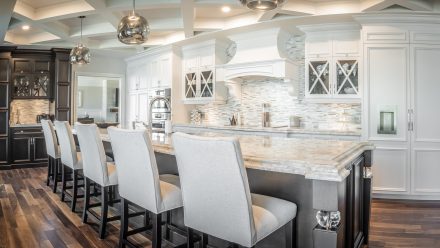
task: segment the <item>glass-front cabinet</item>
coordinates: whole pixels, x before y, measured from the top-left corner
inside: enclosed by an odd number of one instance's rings
[[[335,94],[340,95],[359,95],[358,70],[358,60],[337,59],[335,62],[336,84]]]
[[[320,58],[316,59],[308,59],[306,62],[306,90],[305,94],[308,99],[327,99],[331,98],[340,100],[354,98],[359,98],[359,63],[357,58],[333,58],[331,59]]]
[[[51,79],[50,72],[51,63],[50,60],[17,59],[13,59],[13,63],[12,86],[12,98],[23,98],[30,99],[28,98],[36,99],[41,98],[45,99],[50,97],[50,83]]]
[[[200,97],[213,97],[214,87],[214,69],[203,69],[200,71],[200,75],[201,91]]]
[[[197,89],[197,73],[195,72],[187,72],[186,71],[184,81],[185,79],[185,98],[192,99],[190,98],[195,98],[197,94],[196,95]]]

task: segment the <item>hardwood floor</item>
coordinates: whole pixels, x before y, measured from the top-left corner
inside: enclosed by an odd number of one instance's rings
[[[60,201],[59,196],[52,193],[50,188],[45,185],[46,168],[34,168],[30,169],[18,169],[7,171],[0,171],[0,248],[13,247],[21,248],[36,247],[118,247],[119,221],[109,225],[107,238],[103,240],[98,240],[97,225],[90,225],[81,223],[81,212],[72,213],[68,205]],[[408,202],[384,200],[375,200],[373,204],[370,243],[370,248],[389,247],[406,247],[429,248],[440,247],[440,202]],[[143,235],[136,235],[135,240],[146,247],[150,246],[150,242]],[[82,206],[82,200],[78,205]]]

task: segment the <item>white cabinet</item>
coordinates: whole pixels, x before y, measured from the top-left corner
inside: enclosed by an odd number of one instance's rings
[[[440,171],[440,117],[437,109],[440,104],[438,93],[440,89],[437,78],[437,65],[440,54],[440,45],[412,44],[378,44],[373,42],[365,45],[365,77],[367,96],[364,106],[364,117],[368,119],[367,138],[377,146],[373,154],[373,187],[374,193],[382,195],[399,195],[404,198],[424,199],[440,199],[440,182],[438,178]]]
[[[150,86],[151,81],[150,80],[148,76],[151,72],[150,64],[146,61],[139,60],[132,64],[127,67],[128,89],[130,91],[143,90],[147,90]]]
[[[216,70],[215,68],[216,62],[224,63],[225,59],[225,55],[219,55],[219,47],[226,48],[226,45],[215,40],[211,40],[203,43],[182,48],[183,58],[183,78],[182,82],[183,84],[182,91],[184,103],[188,104],[205,104],[211,102],[219,103],[221,102],[225,102],[227,97],[227,90],[223,83],[216,82]]]
[[[305,54],[306,58],[305,75],[305,97],[309,100],[316,100],[325,102],[340,101],[345,102],[360,101],[361,92],[360,87],[360,39],[360,31],[358,26],[354,25],[307,25],[299,28],[306,33],[306,49]]]
[[[166,55],[153,58],[151,60],[149,63],[151,68],[151,72],[149,77],[151,82],[151,87],[154,88],[170,88],[171,86],[171,73],[172,75],[171,59],[170,55],[166,54]]]
[[[147,123],[148,121],[148,110],[149,102],[148,91],[139,91],[135,92],[132,92],[128,94],[128,105],[127,103],[128,109],[127,108],[128,116],[127,114],[128,125],[130,125],[130,128],[133,122],[142,122]]]

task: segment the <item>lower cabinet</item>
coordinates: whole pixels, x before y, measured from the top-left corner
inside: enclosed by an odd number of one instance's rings
[[[0,137],[0,165],[7,165],[8,163],[8,138],[6,137]]]
[[[45,144],[44,136],[42,132],[41,128],[13,128],[11,132],[12,136],[11,141],[11,152],[12,160],[11,158],[13,164],[36,164],[43,163],[47,161],[47,154]]]

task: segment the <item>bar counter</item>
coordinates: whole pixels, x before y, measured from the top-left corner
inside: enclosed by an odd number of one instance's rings
[[[304,248],[349,247],[361,247],[368,242],[368,238],[371,198],[371,157],[374,147],[371,143],[350,141],[260,136],[234,136],[239,139],[248,175],[251,192],[276,197],[294,202],[298,206],[297,221],[298,247]],[[172,145],[172,136],[155,133],[151,136],[160,173],[169,173],[178,174],[176,162]],[[316,219],[318,210],[325,213],[334,212],[339,212],[341,216],[340,221],[336,228],[328,229],[319,226]],[[284,240],[283,232],[278,231],[262,242],[256,247],[282,247]],[[108,135],[101,134],[107,151],[111,149]],[[203,136],[231,136],[231,134],[213,133],[196,133]],[[182,224],[182,210],[174,215],[176,224]],[[197,156],[196,150],[193,156]]]

